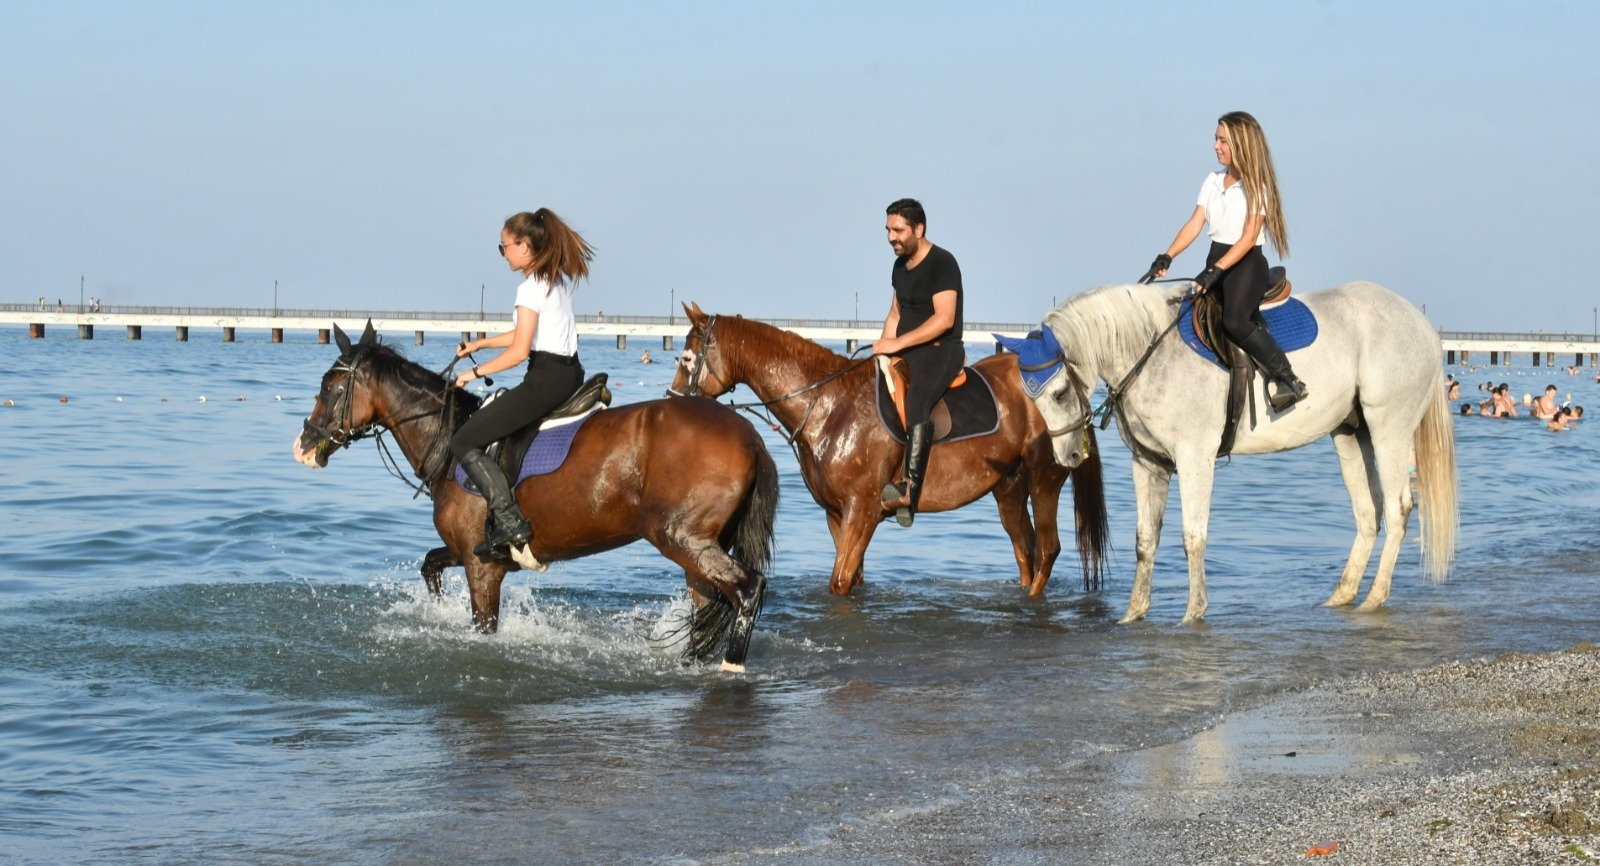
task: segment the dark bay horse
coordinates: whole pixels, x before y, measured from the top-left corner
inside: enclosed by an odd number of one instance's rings
[[[873,365],[845,357],[796,334],[743,317],[707,315],[696,305],[683,305],[691,325],[672,388],[674,393],[716,397],[741,384],[748,385],[789,433],[807,487],[825,512],[837,551],[830,584],[832,593],[845,595],[863,581],[863,556],[879,522],[888,516],[879,491],[901,463],[903,448],[883,427],[877,415]],[[1060,550],[1057,521],[1059,494],[1070,472],[1055,460],[1045,421],[1023,391],[1014,354],[987,357],[974,365],[992,389],[998,404],[1000,429],[986,436],[934,444],[919,512],[952,511],[992,492],[1013,547],[1021,583],[1034,597],[1043,593]],[[1090,430],[1080,441],[1084,454],[1073,461],[1077,540],[1086,588],[1098,588],[1107,529],[1098,453]]]
[[[709,400],[666,399],[605,409],[589,419],[575,437],[565,462],[554,472],[525,480],[514,492],[534,531],[530,551],[542,563],[591,555],[645,539],[683,570],[695,604],[687,653],[701,659],[710,655],[727,632],[723,670],[742,671],[750,637],[762,604],[770,560],[778,493],[777,470],[758,433],[734,412]],[[485,634],[497,630],[502,580],[512,564],[478,558],[471,552],[484,536],[486,506],[482,498],[467,493],[455,480],[447,444],[451,432],[480,405],[479,399],[380,343],[370,325],[356,345],[335,326],[335,338],[342,353],[322,379],[315,406],[294,446],[296,460],[314,467],[326,466],[329,454],[380,427],[389,431],[434,502],[434,524],[446,547],[429,553],[425,574],[457,564],[465,567],[474,625]]]

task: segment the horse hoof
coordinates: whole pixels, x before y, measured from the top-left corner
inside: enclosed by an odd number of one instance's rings
[[[746,669],[744,664],[735,664],[724,660],[721,665],[721,671],[732,673],[744,673]]]

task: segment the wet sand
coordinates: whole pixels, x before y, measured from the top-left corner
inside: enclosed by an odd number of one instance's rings
[[[1600,648],[1582,644],[1566,652],[1536,656],[1512,655],[1414,672],[1363,676],[1297,693],[1264,707],[1235,714],[1184,741],[1138,751],[1104,755],[1086,764],[1041,769],[1027,778],[1000,779],[948,795],[940,807],[910,815],[884,814],[829,829],[822,844],[738,858],[739,862],[828,863],[966,863],[1269,864],[1311,862],[1375,864],[1453,864],[1600,863]]]

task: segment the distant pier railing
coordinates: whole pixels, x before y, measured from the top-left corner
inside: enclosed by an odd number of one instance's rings
[[[142,340],[144,327],[173,328],[177,341],[188,342],[190,328],[221,330],[223,342],[233,342],[238,329],[270,331],[272,342],[281,342],[284,331],[315,331],[318,342],[327,342],[332,323],[346,330],[362,328],[369,319],[380,332],[413,331],[415,344],[422,345],[427,333],[468,335],[506,330],[511,320],[509,312],[433,311],[331,308],[69,304],[0,303],[0,325],[26,325],[32,337],[44,337],[47,327],[76,327],[79,339],[94,339],[96,327],[125,327],[127,339]],[[1446,364],[1511,365],[1513,357],[1529,357],[1534,366],[1600,366],[1600,334],[1568,332],[1439,331]],[[686,317],[598,313],[577,315],[579,336],[614,336],[618,348],[626,348],[628,338],[660,338],[663,349],[672,350],[675,339],[684,336],[688,325]],[[882,320],[763,318],[764,322],[821,342],[844,342],[851,351],[881,334]],[[968,343],[988,343],[991,332],[1017,337],[1038,326],[1034,323],[967,321],[964,326]]]

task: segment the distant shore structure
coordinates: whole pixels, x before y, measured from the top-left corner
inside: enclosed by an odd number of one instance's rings
[[[281,343],[285,332],[315,332],[317,343],[329,343],[332,325],[359,332],[369,319],[380,333],[412,332],[415,345],[424,345],[426,333],[447,334],[465,339],[511,328],[509,314],[425,311],[162,306],[50,305],[44,310],[36,303],[0,303],[0,325],[27,326],[30,338],[43,338],[48,327],[75,327],[79,339],[95,339],[95,328],[125,328],[126,340],[142,341],[145,328],[172,329],[178,342],[188,342],[191,329],[220,331],[222,342],[234,342],[240,329],[269,331],[272,343]],[[1532,366],[1600,366],[1600,334],[1439,331],[1446,365],[1511,366],[1515,357],[1530,357]],[[669,352],[688,330],[686,317],[598,314],[577,316],[579,336],[614,337],[618,349],[627,349],[629,338],[656,340]],[[851,353],[880,336],[881,322],[864,320],[763,318],[765,322],[819,342],[844,343]],[[990,332],[1018,338],[1039,325],[1030,323],[968,322],[968,344],[988,344]]]

